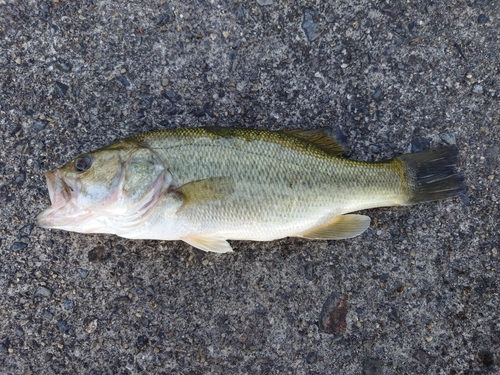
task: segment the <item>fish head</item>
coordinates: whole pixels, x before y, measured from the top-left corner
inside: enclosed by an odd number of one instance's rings
[[[146,217],[148,212],[158,201],[163,190],[168,188],[172,178],[156,153],[150,149],[121,143],[81,155],[57,169],[45,173],[50,199],[52,205],[37,216],[37,223],[44,228],[53,228],[85,233],[116,233],[140,219]]]

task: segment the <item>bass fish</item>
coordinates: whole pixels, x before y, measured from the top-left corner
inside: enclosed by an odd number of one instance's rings
[[[383,206],[400,206],[453,197],[464,191],[463,179],[455,171],[458,151],[455,146],[443,146],[416,153],[401,155],[389,160],[374,162],[357,161],[342,158],[343,148],[325,129],[277,131],[265,131],[229,128],[202,128],[152,131],[132,136],[95,151],[80,155],[60,168],[45,173],[52,206],[38,215],[37,220],[41,227],[85,233],[108,233],[132,239],[181,240],[201,250],[221,253],[233,251],[227,240],[269,241],[286,237],[329,240],[347,239],[359,235],[370,226],[370,217],[352,212]]]

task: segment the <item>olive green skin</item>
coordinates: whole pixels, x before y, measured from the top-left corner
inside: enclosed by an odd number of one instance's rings
[[[218,233],[226,239],[269,240],[296,235],[329,221],[335,216],[367,208],[405,204],[407,197],[401,163],[396,160],[378,163],[371,163],[348,160],[328,153],[313,144],[281,132],[226,129],[191,128],[161,131],[135,136],[122,141],[126,143],[136,143],[156,153],[170,173],[174,187],[180,187],[191,182],[223,177],[231,182],[230,193],[219,198],[192,205],[166,220],[179,220],[188,232],[205,233]]]
[[[90,153],[81,155],[62,167],[46,174],[52,206],[37,217],[40,226],[86,233],[113,233],[127,238],[169,240],[183,240],[203,250],[223,252],[232,250],[226,239],[265,241],[291,236],[311,238],[338,239],[356,236],[369,227],[369,218],[362,215],[344,215],[351,212],[375,207],[404,205],[453,196],[464,190],[451,165],[456,162],[456,149],[444,147],[379,162],[352,161],[339,156],[344,150],[323,130],[299,131],[265,131],[225,128],[189,128],[150,132],[130,137]]]

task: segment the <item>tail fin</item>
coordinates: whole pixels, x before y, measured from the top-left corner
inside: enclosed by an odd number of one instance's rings
[[[443,146],[416,153],[402,155],[396,159],[402,162],[407,185],[408,199],[408,204],[415,204],[420,202],[431,201],[452,197],[464,192],[465,187],[463,178],[457,174],[454,167],[458,160],[458,149],[454,146]]]

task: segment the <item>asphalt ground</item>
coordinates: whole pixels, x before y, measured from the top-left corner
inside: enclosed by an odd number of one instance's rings
[[[498,1],[235,1],[54,1],[0,0],[0,373],[5,374],[486,374],[500,372],[499,262],[500,136],[500,6]],[[348,148],[348,158],[378,160],[443,144],[456,144],[460,152],[458,170],[465,179],[467,191],[457,198],[410,207],[381,208],[363,212],[373,218],[370,228],[358,238],[340,241],[315,241],[288,239],[264,243],[232,241],[235,252],[221,255],[204,253],[180,242],[132,241],[109,235],[88,235],[37,228],[34,217],[50,203],[43,172],[58,167],[78,154],[142,131],[206,125],[233,126],[263,129],[331,128]]]

